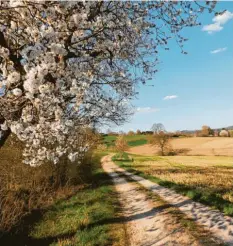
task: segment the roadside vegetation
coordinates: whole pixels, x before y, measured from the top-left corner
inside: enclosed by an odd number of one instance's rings
[[[129,156],[126,161],[118,160],[114,157],[113,159],[117,164],[127,170],[159,184],[165,187],[173,189],[177,192],[187,196],[194,200],[218,209],[228,215],[233,216],[233,187],[232,180],[233,170],[231,157],[223,157],[191,156],[168,156],[164,157],[156,156],[147,156],[131,155],[134,161],[128,162]]]
[[[124,225],[117,220],[120,210],[118,199],[111,180],[108,175],[104,173],[101,167],[100,160],[106,153],[104,152],[96,152],[87,156],[83,163],[75,168],[70,164],[70,168],[65,167],[65,173],[61,176],[62,169],[56,170],[57,166],[47,164],[40,167],[34,168],[26,165],[21,162],[21,143],[10,137],[0,151],[1,173],[1,186],[0,241],[2,245],[60,245],[100,246],[109,245],[124,245],[125,235]],[[65,182],[58,178],[63,178]]]
[[[44,214],[42,219],[34,227],[30,234],[34,238],[38,239],[49,238],[56,238],[56,242],[51,245],[77,245],[84,246],[125,245],[125,232],[123,223],[117,220],[120,210],[118,199],[112,183],[110,177],[104,172],[100,166],[100,158],[104,154],[99,154],[95,159],[96,166],[92,170],[91,182],[87,183],[85,187],[69,199],[57,202]]]
[[[120,154],[119,153],[115,154],[112,158],[113,161],[122,161],[126,162],[127,161],[131,161],[129,162],[133,161],[133,157],[132,159],[127,153]]]
[[[66,198],[73,194],[83,186],[85,181],[91,174],[87,164],[92,162],[93,152],[91,148],[84,158],[80,158],[79,163],[75,162],[71,162],[65,158],[61,158],[60,162],[56,165],[50,162],[46,162],[42,165],[32,167],[23,163],[23,158],[22,151],[25,145],[17,139],[15,135],[11,134],[0,149],[0,178],[1,182],[0,193],[0,235],[5,234],[21,224],[21,221],[26,217],[31,215],[35,210],[44,209],[60,199]],[[95,133],[87,135],[93,144],[97,142],[97,137]]]

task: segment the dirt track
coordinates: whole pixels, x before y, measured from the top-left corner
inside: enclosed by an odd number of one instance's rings
[[[211,156],[218,155],[233,156],[233,138],[229,138],[199,137],[194,137],[192,138],[185,138],[175,139],[171,140],[171,147],[175,150],[180,150],[180,155],[206,155]],[[154,155],[158,150],[158,149],[152,146],[147,144],[142,146],[132,147],[129,151],[129,153],[135,154],[146,155]]]
[[[119,168],[112,162],[110,157],[108,156],[102,159],[103,167],[106,172],[112,177],[115,184],[120,197],[120,201],[122,205],[123,209],[124,216],[126,220],[126,225],[130,246],[150,246],[155,245],[159,246],[164,245],[171,245],[184,246],[191,245],[195,246],[200,245],[192,236],[185,232],[185,230],[175,223],[173,218],[168,214],[166,210],[166,206],[161,206],[161,204],[155,204],[150,200],[146,196],[145,192],[141,191],[138,186],[134,183],[128,181],[123,177],[118,174]]]
[[[141,185],[147,189],[160,196],[163,200],[176,207],[199,225],[212,233],[219,240],[213,240],[212,235],[208,239],[214,243],[204,244],[207,245],[220,245],[222,239],[228,245],[233,245],[233,219],[225,216],[218,211],[213,210],[205,206],[195,202],[166,188],[160,186],[152,182],[130,173],[119,167],[111,161],[111,156],[107,156],[102,159],[102,164],[104,169],[112,178],[116,186],[116,189],[119,194],[121,204],[123,208],[123,212],[126,219],[126,223],[127,231],[129,236],[130,246],[175,245],[204,245],[196,239],[179,225],[169,213],[166,209],[166,207],[152,202],[143,191],[139,189],[137,183]],[[133,183],[123,176],[128,177],[136,182],[136,183]]]

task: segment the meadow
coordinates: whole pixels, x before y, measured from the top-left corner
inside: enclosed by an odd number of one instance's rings
[[[185,138],[175,138],[171,139],[170,146],[177,154],[182,155],[193,155],[216,156],[220,155],[221,156],[233,156],[233,138],[227,137],[187,137]],[[153,155],[155,154],[159,151],[156,147],[146,144],[143,146],[136,146],[130,149],[130,153],[142,155]]]
[[[140,134],[138,135],[126,135],[125,138],[127,142],[130,147],[140,146],[148,143],[147,136],[147,135]],[[117,136],[113,135],[105,135],[103,139],[103,143],[107,145],[107,147],[110,147],[115,145],[115,142],[117,138]]]
[[[233,171],[233,162],[232,157],[220,156],[165,156],[167,157],[153,156],[131,155],[130,156],[134,161],[116,161],[117,164],[126,169],[153,181],[165,187],[173,189],[177,192],[187,196],[194,200],[218,209],[228,215],[233,216],[233,185],[232,181]]]

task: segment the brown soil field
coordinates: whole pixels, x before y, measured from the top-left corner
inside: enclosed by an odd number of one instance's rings
[[[206,137],[195,137],[191,138],[186,138],[172,139],[170,145],[171,143],[171,148],[176,151],[179,155],[203,155],[214,156],[218,155],[227,156],[233,156],[233,138],[227,138],[229,137],[224,138]],[[134,147],[130,148],[129,153],[143,155],[153,155],[157,153],[159,149],[155,147],[147,144],[146,145]]]

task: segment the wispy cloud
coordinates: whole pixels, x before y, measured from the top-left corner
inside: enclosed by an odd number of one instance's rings
[[[222,30],[224,28],[218,23],[213,23],[215,24],[211,24],[203,26],[202,30],[205,31],[206,31],[210,34],[214,32],[217,32]]]
[[[221,48],[210,51],[211,54],[215,54],[226,51],[227,49],[227,47],[223,47],[225,48]]]
[[[169,95],[167,96],[166,96],[162,99],[166,100],[169,100],[178,98],[178,96],[176,95]]]
[[[138,107],[136,110],[137,113],[150,113],[157,112],[160,110],[158,108],[152,107]]]
[[[214,23],[207,25],[203,26],[202,30],[205,31],[206,31],[210,34],[212,33],[221,31],[223,29],[223,25],[227,23],[229,20],[233,19],[233,13],[232,13],[229,11],[225,11],[223,14],[215,16],[212,20]]]

